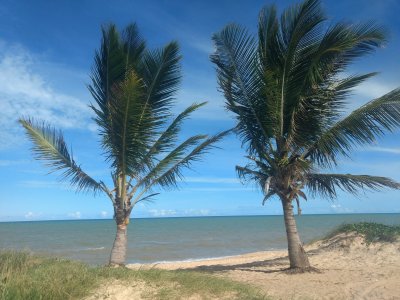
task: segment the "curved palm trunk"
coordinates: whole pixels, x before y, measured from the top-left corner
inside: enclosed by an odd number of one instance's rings
[[[303,247],[302,243],[298,234],[296,223],[293,213],[293,207],[291,201],[285,200],[287,199],[282,199],[282,203],[283,207],[285,224],[288,244],[288,251],[290,263],[290,269],[306,269],[310,267],[310,264],[306,253]]]

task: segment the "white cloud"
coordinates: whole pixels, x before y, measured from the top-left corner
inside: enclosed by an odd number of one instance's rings
[[[190,191],[191,192],[226,192],[245,191],[253,191],[253,192],[257,189],[245,187],[241,187],[233,188],[235,187],[229,188],[231,187],[225,188],[211,188],[207,187],[203,188],[199,187],[201,188],[186,188],[183,190],[182,188],[182,192],[186,192]]]
[[[152,217],[158,217],[173,216],[177,214],[176,210],[164,209],[152,209],[148,211]]]
[[[77,219],[81,219],[82,216],[80,211],[75,211],[77,212],[72,212],[67,214],[68,217],[70,218]]]
[[[354,211],[355,210],[346,207],[342,207],[342,205],[340,204],[331,204],[330,206],[333,212],[334,211],[336,213],[353,213]]]
[[[40,62],[31,54],[20,46],[15,46],[5,45],[0,48],[0,138],[4,141],[0,147],[1,149],[19,142],[21,135],[20,127],[16,123],[18,118],[22,116],[31,116],[51,123],[61,128],[88,128],[88,123],[90,120],[90,108],[82,101],[76,98],[58,91],[53,90],[46,80],[41,75],[34,71],[34,65]]]
[[[43,213],[38,213],[30,211],[28,212],[24,215],[25,219],[26,219],[30,220],[39,218],[42,214]]]
[[[208,177],[186,177],[185,180],[185,182],[196,183],[217,183],[236,184],[240,184],[240,180],[236,178],[226,178]]]
[[[108,216],[108,212],[106,211],[102,211],[101,210],[100,215],[102,218],[106,218]]]
[[[207,216],[211,214],[210,210],[206,209],[187,209],[189,210],[185,210],[183,214],[187,216]]]

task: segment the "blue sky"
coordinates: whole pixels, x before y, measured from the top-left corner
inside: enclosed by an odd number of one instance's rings
[[[147,39],[149,47],[159,47],[171,40],[178,40],[183,54],[183,77],[182,87],[177,97],[176,113],[192,103],[207,100],[210,104],[194,115],[182,134],[201,133],[214,133],[232,127],[234,123],[223,107],[223,98],[217,89],[214,69],[208,58],[213,49],[210,36],[228,23],[237,22],[255,31],[258,12],[268,1],[140,1],[93,1],[47,0],[27,1],[2,0],[0,4],[0,141],[0,221],[91,218],[112,218],[112,208],[107,197],[77,194],[65,184],[58,182],[56,175],[47,175],[47,169],[33,159],[29,151],[30,145],[16,122],[18,116],[29,115],[46,120],[63,129],[68,142],[73,148],[77,160],[87,172],[97,179],[109,178],[109,170],[102,157],[90,110],[87,105],[92,100],[86,88],[95,49],[99,46],[101,25],[114,22],[121,28],[131,22],[137,22],[143,36]],[[280,204],[276,199],[261,207],[262,194],[252,185],[243,186],[236,178],[234,165],[244,163],[244,153],[236,137],[232,136],[220,143],[221,149],[214,150],[194,166],[194,170],[185,172],[186,182],[181,184],[179,191],[167,191],[158,196],[154,203],[139,205],[133,210],[133,217],[194,216],[209,215],[253,215],[282,213]],[[356,73],[378,71],[380,75],[356,89],[349,103],[349,110],[400,86],[400,22],[397,15],[400,10],[400,0],[372,1],[352,0],[324,0],[323,5],[331,20],[363,21],[373,19],[384,25],[389,30],[390,36],[388,46],[357,62],[348,72]],[[354,152],[352,159],[342,159],[338,172],[388,176],[400,181],[400,133],[396,132],[374,144]],[[400,191],[361,194],[358,198],[341,193],[339,199],[333,203],[316,197],[303,204],[303,213],[341,213],[400,212]],[[279,9],[295,1],[279,1]]]

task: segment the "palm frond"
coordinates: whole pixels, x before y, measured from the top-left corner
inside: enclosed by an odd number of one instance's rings
[[[149,109],[143,110],[143,101],[144,89],[143,82],[134,71],[131,71],[122,82],[114,86],[109,102],[110,112],[109,118],[112,120],[111,132],[107,132],[103,139],[103,144],[105,144],[109,150],[109,158],[112,162],[113,168],[126,174],[130,174],[139,165],[152,141],[154,133],[154,117]],[[109,140],[109,136],[113,136],[113,140]]]
[[[91,80],[92,81],[88,88],[94,98],[96,105],[92,104],[91,107],[95,113],[95,121],[100,129],[99,133],[102,138],[102,145],[105,151],[110,154],[110,157],[114,156],[114,161],[117,159],[115,155],[117,151],[119,140],[118,135],[120,131],[115,131],[115,116],[111,115],[115,112],[115,106],[111,103],[114,91],[117,85],[121,85],[122,83],[131,72],[134,66],[131,64],[136,64],[144,50],[144,43],[137,31],[137,27],[134,24],[127,27],[123,34],[123,39],[117,30],[116,26],[111,24],[102,28],[102,38],[100,48],[95,54],[95,58],[94,65],[92,69]]]
[[[350,152],[355,146],[372,143],[379,137],[383,136],[386,131],[393,132],[400,124],[400,89],[396,89],[377,99],[371,101],[351,113],[342,120],[338,122],[321,135],[317,141],[305,152],[304,157],[308,157],[316,162],[320,165],[325,166],[332,164],[336,164],[337,155],[343,155],[348,156]]]
[[[170,106],[173,103],[174,97],[179,87],[179,84],[181,80],[181,68],[180,64],[181,56],[179,52],[179,46],[177,42],[172,42],[160,49],[152,51],[147,51],[143,56],[142,62],[138,71],[146,87],[146,98],[144,106],[144,110],[148,106],[150,106],[154,114],[160,117],[160,118],[168,116]]]
[[[314,195],[320,195],[334,200],[337,196],[337,188],[355,195],[360,189],[365,190],[365,189],[376,190],[384,188],[400,189],[400,184],[389,178],[376,176],[343,174],[308,174],[306,185],[310,192]]]
[[[131,205],[133,205],[133,206],[138,203],[140,202],[144,202],[144,201],[148,202],[152,202],[152,198],[160,194],[161,193],[153,193],[151,194],[141,198]]]
[[[191,113],[192,113],[207,103],[205,102],[198,104],[193,104],[187,108],[175,118],[165,131],[164,130],[148,151],[145,156],[141,161],[141,165],[136,169],[136,172],[141,172],[146,165],[149,171],[154,167],[154,161],[160,154],[168,151],[173,148],[173,147],[177,141],[178,137],[183,121],[189,117]]]
[[[62,171],[61,176],[61,180],[69,179],[71,185],[75,187],[79,191],[91,191],[95,193],[102,189],[101,184],[93,179],[83,171],[79,165],[78,166],[73,157],[69,152],[63,136],[61,132],[56,130],[52,127],[44,122],[36,122],[32,119],[28,118],[23,118],[19,120],[20,124],[24,127],[29,138],[33,143],[32,149],[36,159],[44,161],[47,166],[54,172]]]
[[[226,26],[221,32],[213,35],[213,40],[217,51],[211,56],[211,60],[217,67],[217,73],[218,81],[227,101],[227,107],[236,115],[238,122],[236,130],[242,138],[243,143],[248,145],[251,151],[256,151],[255,141],[258,140],[259,144],[263,144],[272,135],[273,117],[269,118],[269,111],[265,110],[269,107],[264,105],[260,98],[264,89],[262,74],[257,66],[257,48],[254,40],[244,28],[234,24]]]
[[[169,169],[173,166],[180,163],[186,157],[187,153],[191,148],[196,146],[202,141],[208,137],[205,135],[196,135],[187,139],[171,151],[154,166],[150,171],[137,185],[151,186],[155,179],[165,173]],[[170,174],[172,176],[164,176],[163,179],[158,180],[162,186],[176,186],[176,178],[175,174]],[[180,173],[176,174],[179,178]]]
[[[248,165],[244,167],[240,166],[236,166],[235,168],[238,176],[241,181],[246,182],[253,182],[251,181],[260,182],[267,179],[268,175],[261,172],[253,169],[252,166]]]
[[[165,158],[162,160],[158,164],[143,183],[147,188],[155,185],[159,185],[165,188],[172,187],[177,187],[177,179],[183,179],[182,168],[190,168],[193,162],[200,160],[201,156],[208,152],[212,148],[214,148],[216,143],[220,141],[224,137],[232,131],[228,130],[208,138],[203,135],[194,136],[185,141],[174,150]],[[185,154],[187,149],[192,146],[196,146],[187,154]],[[198,142],[202,140],[203,140],[199,145]]]
[[[140,63],[143,54],[146,49],[146,43],[139,33],[136,23],[128,25],[122,32],[121,37],[121,42],[124,49],[124,53],[126,53],[126,61],[125,70],[128,71],[131,66],[136,66]]]
[[[298,100],[298,95],[295,91],[299,88],[299,83],[303,78],[302,74],[299,74],[299,70],[303,70],[309,58],[309,56],[317,46],[322,35],[321,24],[327,19],[321,9],[319,0],[307,0],[295,5],[293,5],[284,11],[281,17],[279,38],[283,46],[284,58],[280,72],[280,78],[279,82],[280,90],[280,133],[282,137],[288,132],[291,124],[291,115],[294,101]]]
[[[287,109],[289,143],[294,143],[298,145],[307,144],[307,141],[312,141],[323,131],[337,121],[341,115],[343,107],[351,89],[366,79],[372,77],[374,73],[351,78],[346,82],[352,85],[346,86],[340,78],[341,72],[345,71],[348,65],[356,59],[373,51],[385,42],[385,33],[383,29],[371,21],[363,24],[355,25],[343,23],[339,23],[326,30],[317,30],[312,40],[306,38],[306,46],[300,48],[296,56],[295,66],[292,68],[289,79],[290,84],[287,95]]]

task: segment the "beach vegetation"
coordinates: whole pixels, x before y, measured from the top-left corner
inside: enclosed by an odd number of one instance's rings
[[[171,271],[157,269],[141,270],[131,270],[127,268],[92,267],[80,262],[62,259],[37,256],[26,252],[2,251],[0,255],[0,299],[80,299],[96,295],[96,291],[103,291],[102,287],[115,283],[126,287],[137,286],[136,290],[146,286],[139,293],[142,299],[186,299],[192,297],[203,299],[268,299],[257,289],[245,284],[203,273],[183,270]],[[107,297],[105,292],[100,297]]]
[[[328,234],[324,239],[328,239],[337,235],[341,233],[347,233],[354,232],[363,235],[367,244],[378,242],[389,242],[389,243],[397,241],[400,237],[400,225],[387,225],[378,223],[370,222],[359,222],[361,223],[343,224],[341,225]]]
[[[183,169],[191,167],[193,162],[200,160],[228,131],[211,136],[203,134],[197,134],[181,140],[179,135],[183,122],[195,111],[206,103],[194,103],[174,117],[172,110],[175,103],[175,96],[181,80],[180,54],[178,42],[171,42],[159,49],[148,49],[135,24],[129,25],[120,33],[115,26],[111,24],[102,28],[102,36],[100,47],[95,54],[90,83],[88,87],[94,101],[90,106],[94,113],[94,120],[97,126],[102,150],[111,170],[111,186],[105,181],[95,179],[85,172],[76,161],[64,140],[63,133],[45,122],[28,117],[19,119],[33,145],[32,150],[35,158],[43,161],[54,172],[59,172],[61,180],[69,180],[72,187],[79,191],[105,194],[112,202],[117,231],[110,258],[110,265],[121,265],[125,263],[127,240],[127,230],[132,209],[140,202],[152,200],[158,193],[153,188],[174,188],[183,178]]]
[[[400,124],[400,89],[396,89],[361,106],[353,111],[349,111],[350,96],[354,88],[378,74],[374,72],[363,74],[351,74],[348,67],[358,59],[385,45],[387,33],[383,27],[371,21],[354,24],[340,21],[335,23],[329,21],[318,0],[306,0],[286,8],[279,17],[276,6],[270,5],[261,10],[258,20],[258,32],[254,35],[238,24],[230,24],[212,36],[216,51],[211,56],[211,61],[215,64],[219,86],[225,97],[227,109],[234,114],[236,122],[235,130],[248,154],[248,165],[236,167],[238,175],[244,182],[255,182],[264,194],[262,205],[273,197],[278,198],[282,205],[287,236],[290,267],[293,271],[312,270],[298,232],[294,215],[294,204],[301,215],[301,201],[307,200],[307,195],[335,200],[340,190],[354,195],[363,189],[380,190],[384,188],[399,189],[399,184],[390,178],[360,174],[335,174],[335,168],[343,157],[349,157],[355,148],[375,143],[379,137],[398,128]]]

